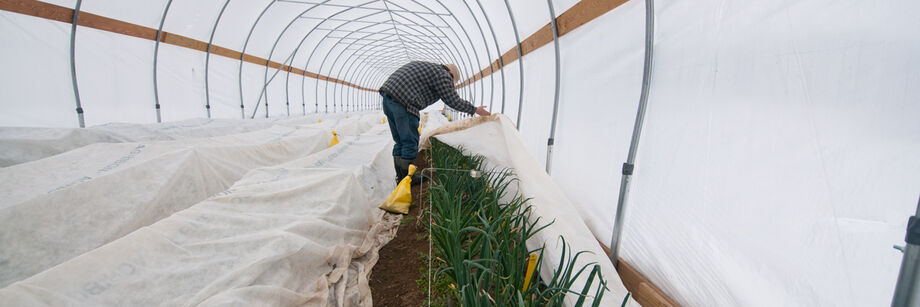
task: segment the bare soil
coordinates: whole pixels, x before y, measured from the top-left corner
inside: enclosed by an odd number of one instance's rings
[[[396,306],[400,307],[415,306],[421,306],[427,301],[427,290],[422,288],[417,282],[422,276],[420,269],[424,264],[422,255],[427,255],[429,246],[426,227],[419,220],[420,209],[427,201],[427,182],[420,185],[412,185],[413,202],[409,214],[405,215],[402,222],[397,231],[397,236],[379,251],[379,259],[373,269],[369,280],[374,306]],[[414,163],[421,169],[429,166],[426,152],[422,152]]]

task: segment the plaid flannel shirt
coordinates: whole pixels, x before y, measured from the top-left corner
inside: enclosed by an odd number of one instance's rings
[[[459,97],[453,85],[452,79],[446,68],[439,64],[417,61],[413,61],[397,69],[387,80],[380,89],[400,104],[406,107],[408,112],[418,117],[420,110],[434,103],[439,99],[445,102],[445,104],[458,111],[473,115],[476,109],[471,103]]]

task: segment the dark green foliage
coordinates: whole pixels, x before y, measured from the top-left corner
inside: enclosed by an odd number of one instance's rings
[[[566,292],[581,295],[576,306],[583,305],[586,297],[594,296],[594,305],[598,305],[606,288],[606,282],[600,272],[600,267],[593,262],[579,267],[574,264],[583,252],[573,253],[563,239],[563,260],[553,273],[553,279],[545,283],[540,277],[540,267],[543,260],[543,248],[529,250],[524,242],[551,223],[542,223],[538,218],[530,222],[531,208],[527,199],[518,194],[511,195],[512,188],[517,182],[510,170],[481,170],[483,157],[464,155],[461,151],[432,138],[431,160],[434,168],[469,170],[474,169],[483,171],[483,177],[475,178],[462,171],[432,171],[434,179],[428,191],[431,204],[425,212],[431,219],[430,227],[435,257],[433,266],[438,268],[434,280],[446,280],[454,293],[453,301],[458,301],[464,306],[561,306]],[[537,265],[528,289],[523,290],[527,259],[532,252],[538,255]],[[587,274],[588,284],[579,292],[570,290],[573,283],[581,274]],[[599,286],[594,293],[589,293],[593,282]]]

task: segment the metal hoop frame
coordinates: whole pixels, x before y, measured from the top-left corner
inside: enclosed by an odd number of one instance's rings
[[[326,81],[323,89],[324,111],[328,112],[331,99],[332,112],[381,109],[379,95],[367,89],[377,87],[401,64],[409,60],[426,60],[457,64],[463,73],[474,76],[484,67],[482,61],[486,58],[490,76],[489,94],[485,89],[484,77],[457,89],[463,98],[483,104],[494,105],[496,87],[495,76],[496,69],[500,75],[501,111],[506,109],[507,85],[501,51],[492,21],[480,0],[475,0],[479,9],[478,13],[464,1],[465,12],[475,22],[482,43],[473,40],[467,28],[460,20],[456,12],[439,0],[435,0],[436,7],[432,8],[415,0],[373,0],[357,5],[338,4],[331,0],[270,0],[264,6],[250,27],[240,53],[237,78],[241,117],[246,118],[246,101],[243,91],[243,70],[250,41],[268,11],[273,9],[280,2],[310,6],[293,18],[278,33],[266,59],[261,90],[252,112],[252,119],[264,97],[266,117],[270,115],[268,87],[278,74],[285,70],[284,85],[286,115],[290,116],[290,84],[291,73],[307,38],[316,31],[326,31],[311,50],[303,69],[305,73],[311,65],[318,66],[314,83],[314,113],[319,112],[319,79]],[[300,43],[282,62],[273,74],[269,77],[270,64],[280,41],[298,20],[320,20],[303,37]],[[164,36],[163,29],[167,22],[172,0],[168,0],[161,14],[154,45],[153,66],[154,97],[157,122],[163,122],[157,77],[159,48]],[[210,61],[214,39],[230,1],[225,0],[210,29],[205,58],[205,109],[207,118],[211,118]],[[71,37],[71,70],[76,108],[80,127],[85,127],[84,116],[77,79],[75,54],[76,33],[82,0],[78,0],[75,6]],[[519,128],[523,106],[524,66],[519,62],[519,100],[517,123]],[[505,7],[513,27],[520,61],[522,62],[521,43],[517,26],[510,4],[505,0]],[[313,9],[324,6],[344,8],[330,16],[309,16]],[[356,10],[376,12],[360,18],[335,18],[339,15]],[[307,115],[305,75],[301,79],[301,95],[302,115]],[[323,53],[322,59],[317,64],[313,60],[322,45],[327,45],[326,39],[335,40]],[[402,47],[403,59],[382,60],[396,56],[392,42],[396,42]],[[370,20],[371,15],[386,13],[390,17],[382,22]],[[386,42],[375,36],[394,34],[397,40]],[[330,65],[326,63],[333,52],[337,52]],[[422,10],[411,9],[404,5],[410,3]],[[376,26],[387,25],[388,29],[374,30]],[[354,28],[359,23],[371,23],[366,26]],[[339,81],[329,84],[330,78]],[[382,7],[368,6],[382,3]],[[339,22],[332,28],[330,22]],[[482,24],[481,19],[485,21],[486,29]],[[492,64],[498,62],[497,69]]]

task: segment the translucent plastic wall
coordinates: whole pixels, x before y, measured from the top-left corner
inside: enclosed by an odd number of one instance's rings
[[[7,28],[20,30],[3,32],[5,64],[13,69],[3,76],[9,86],[3,93],[4,105],[17,106],[16,112],[0,117],[0,123],[10,126],[78,127],[78,101],[87,125],[121,121],[143,123],[208,117],[225,118],[281,117],[374,108],[380,99],[375,91],[392,71],[410,60],[456,63],[469,81],[460,91],[464,98],[498,111],[519,106],[521,77],[519,70],[502,69],[497,59],[518,45],[511,12],[521,13],[519,35],[534,32],[549,21],[546,4],[531,7],[522,1],[363,1],[347,0],[325,1],[277,0],[241,1],[214,0],[202,1],[161,0],[140,2],[100,0],[78,1],[10,1],[0,13]],[[53,71],[53,86],[30,81]],[[78,8],[76,31],[70,32],[74,8]],[[16,105],[17,101],[30,101],[27,107]],[[35,70],[37,63],[48,70]]]
[[[509,116],[517,125],[531,155],[544,162],[601,244],[610,244],[622,169],[631,145],[638,151],[629,194],[620,255],[681,304],[692,306],[878,306],[890,303],[901,254],[890,246],[903,243],[904,226],[920,193],[920,80],[920,20],[914,16],[920,7],[916,1],[656,1],[653,62],[641,141],[631,144],[641,92],[645,51],[645,1],[500,1],[344,0],[274,1],[178,0],[138,1],[84,0],[79,11],[143,27],[136,35],[99,30],[99,23],[78,26],[74,45],[75,69],[87,125],[111,122],[157,122],[157,100],[162,121],[209,117],[216,118],[282,117],[376,108],[380,97],[375,91],[395,68],[410,60],[457,63],[467,83],[458,90],[463,98]],[[71,79],[71,22],[0,10],[1,126],[77,127],[76,102]],[[560,24],[559,53],[552,41],[550,3]],[[553,155],[547,155],[556,105]],[[73,10],[77,1],[46,1]],[[601,10],[596,18],[577,18]],[[166,36],[155,42],[159,27]],[[517,60],[518,42],[525,56]]]

